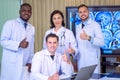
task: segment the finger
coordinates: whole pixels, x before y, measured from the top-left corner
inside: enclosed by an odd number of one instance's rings
[[[29,42],[26,42],[26,48],[29,44]]]
[[[21,41],[24,42],[25,42],[27,38],[26,37]]]
[[[69,41],[69,48],[71,48],[71,43]]]
[[[65,56],[66,54],[66,50],[65,50],[63,55]]]
[[[84,33],[85,33],[84,29],[83,32]]]
[[[58,74],[58,72],[57,70],[55,74],[59,75]]]

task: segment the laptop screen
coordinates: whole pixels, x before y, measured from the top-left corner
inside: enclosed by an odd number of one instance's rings
[[[86,80],[90,79],[97,65],[92,65],[90,66],[84,67],[79,70],[76,77],[75,76],[75,80]]]

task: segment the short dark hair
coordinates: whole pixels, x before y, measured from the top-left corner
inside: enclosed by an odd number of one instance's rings
[[[84,4],[82,4],[78,6],[78,9],[82,7],[86,7],[88,10],[88,6]]]
[[[51,13],[50,18],[50,24],[51,24],[50,28],[54,28],[55,26],[52,19],[55,14],[60,14],[61,15],[63,20],[62,21],[62,26],[65,26],[64,17],[63,13],[59,10],[55,10]]]
[[[32,8],[30,4],[28,3],[24,3],[20,6],[20,10],[21,10],[23,6],[29,6],[31,9],[32,11]]]
[[[55,34],[51,33],[47,35],[46,38],[46,42],[47,42],[49,37],[53,37],[57,38],[57,43],[59,41],[59,37]]]

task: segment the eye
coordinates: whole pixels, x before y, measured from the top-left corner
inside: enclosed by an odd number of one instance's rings
[[[54,42],[55,45],[57,42]]]
[[[53,18],[54,21],[56,18]]]

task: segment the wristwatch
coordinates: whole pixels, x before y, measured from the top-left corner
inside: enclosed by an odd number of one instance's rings
[[[90,35],[88,41],[91,41],[91,37]]]

